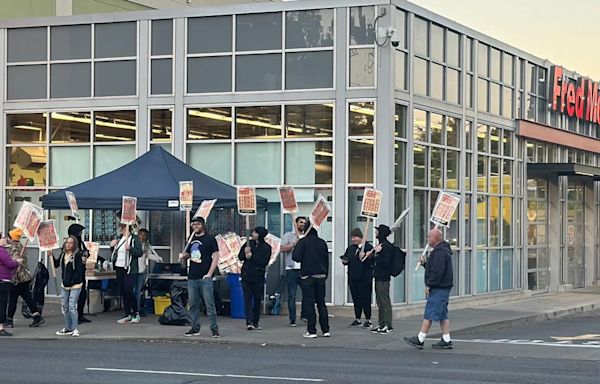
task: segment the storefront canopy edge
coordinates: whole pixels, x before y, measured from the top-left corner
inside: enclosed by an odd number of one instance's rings
[[[198,206],[202,200],[218,199],[215,207],[222,208],[231,208],[236,206],[236,188],[216,180],[198,171],[176,158],[157,145],[145,154],[125,165],[109,173],[59,191],[48,194],[42,197],[42,207],[49,210],[56,209],[70,209],[65,194],[65,189],[75,194],[79,209],[121,209],[122,196],[128,196],[137,197],[137,210],[178,210],[180,206],[169,207],[169,201],[179,201],[179,181],[193,181],[194,197],[194,207]],[[267,205],[267,200],[257,195],[257,205],[264,209]]]
[[[528,163],[527,168],[528,176],[544,174],[557,174],[561,176],[585,176],[592,177],[595,179],[600,179],[600,168],[598,167],[573,163]]]

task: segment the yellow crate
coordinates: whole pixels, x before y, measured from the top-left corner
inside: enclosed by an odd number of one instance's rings
[[[155,315],[163,315],[165,309],[171,304],[170,297],[166,296],[158,296],[160,297],[155,297],[153,298],[154,302],[154,311]]]

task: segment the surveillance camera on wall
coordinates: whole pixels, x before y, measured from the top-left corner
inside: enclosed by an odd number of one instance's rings
[[[388,36],[393,47],[397,47],[402,43],[400,34],[398,34],[396,29],[393,27],[389,27],[388,30]]]

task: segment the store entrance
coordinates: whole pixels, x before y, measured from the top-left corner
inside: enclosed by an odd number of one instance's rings
[[[548,269],[549,265],[548,238],[548,180],[545,178],[530,178],[527,182],[527,272],[528,289],[536,293],[540,293],[547,292],[549,287],[549,276]]]
[[[563,252],[563,277],[566,284],[570,285],[574,288],[583,288],[585,285],[585,192],[586,186],[583,182],[574,180],[569,178],[566,201],[566,220],[562,221],[566,227],[563,232],[565,239],[564,244],[566,252]]]

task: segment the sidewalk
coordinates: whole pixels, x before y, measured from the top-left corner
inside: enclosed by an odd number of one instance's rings
[[[398,350],[406,347],[401,341],[402,337],[417,334],[422,316],[411,316],[398,320],[394,320],[394,333],[386,335],[373,334],[367,330],[347,327],[353,319],[342,317],[330,317],[331,338],[303,339],[302,335],[305,330],[304,323],[300,320],[296,328],[289,327],[287,315],[276,316],[266,315],[261,318],[262,331],[246,331],[244,321],[227,317],[218,317],[222,339],[211,339],[206,318],[201,317],[202,327],[201,336],[189,338],[182,335],[189,327],[163,326],[158,323],[158,317],[153,315],[143,317],[140,324],[119,325],[115,321],[122,316],[120,310],[88,316],[94,322],[80,325],[81,338],[89,339],[134,340],[176,342],[198,342],[237,343],[267,345],[338,347],[372,350]],[[507,327],[556,318],[579,312],[585,312],[600,309],[600,288],[566,293],[548,294],[535,296],[513,302],[470,308],[452,310],[452,302],[450,306],[450,317],[453,336]],[[54,332],[62,328],[62,317],[59,306],[50,302],[43,311],[47,322],[39,328],[28,328],[29,320],[16,316],[14,329],[9,329],[15,338],[38,339],[60,339]],[[437,324],[432,327],[429,337],[439,337],[439,328]],[[372,317],[376,320],[376,308]]]

